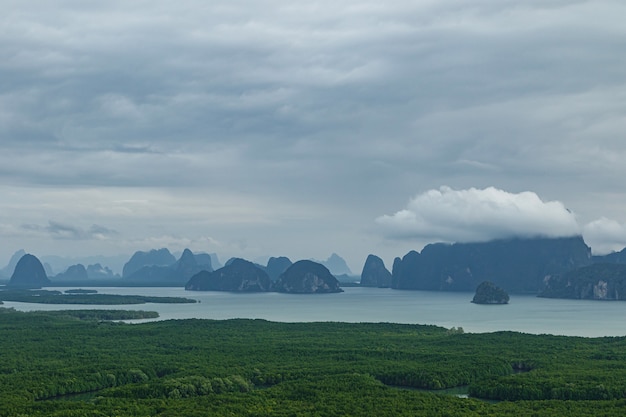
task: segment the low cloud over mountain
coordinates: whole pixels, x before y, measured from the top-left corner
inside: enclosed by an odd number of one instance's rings
[[[416,239],[429,241],[458,242],[478,242],[515,237],[567,237],[581,234],[592,247],[595,253],[605,253],[623,248],[626,241],[626,225],[604,218],[593,221],[584,226],[579,224],[575,214],[566,208],[561,201],[544,201],[534,192],[513,193],[492,187],[481,189],[473,188],[457,190],[444,186],[417,195],[409,201],[407,207],[391,215],[380,216],[376,220],[388,237],[396,239]]]

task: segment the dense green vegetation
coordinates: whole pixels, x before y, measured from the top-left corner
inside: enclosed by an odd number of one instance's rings
[[[14,289],[0,291],[0,301],[26,302],[30,303],[53,304],[72,304],[95,305],[118,305],[133,304],[156,303],[195,303],[197,300],[180,297],[166,297],[131,295],[104,294],[84,293],[78,293],[64,294],[59,291]]]
[[[256,416],[404,416],[623,416],[626,412],[626,338],[583,338],[513,333],[467,334],[458,329],[448,330],[433,326],[386,324],[308,323],[276,323],[259,320],[189,320],[128,324],[75,319],[64,313],[22,313],[0,308],[0,416],[194,416],[217,415]],[[465,399],[407,388],[444,388],[469,384],[471,395],[505,401],[494,404],[473,398]]]
[[[82,320],[106,320],[110,321],[121,320],[133,320],[159,318],[159,314],[155,311],[131,310],[61,310],[59,311],[52,311],[45,313],[51,315],[65,317],[76,318]]]
[[[96,294],[97,292],[97,290],[87,289],[68,289],[70,290],[65,290],[64,293],[69,294]]]

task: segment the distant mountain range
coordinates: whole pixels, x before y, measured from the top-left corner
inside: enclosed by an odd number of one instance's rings
[[[591,250],[580,236],[563,238],[543,238],[498,240],[480,243],[429,244],[420,252],[412,251],[394,260],[392,271],[388,271],[381,259],[373,254],[368,256],[361,274],[361,285],[406,290],[474,291],[481,282],[488,281],[511,294],[520,293],[538,294],[544,297],[610,299],[626,299],[626,268],[595,265],[626,265],[626,249],[604,256],[591,256]],[[334,283],[315,265],[320,265],[334,280],[342,276],[346,285],[351,284],[351,272],[344,260],[334,252],[326,261],[305,263],[297,262],[298,268],[293,269],[295,264],[287,257],[270,257],[266,266],[232,257],[222,268],[215,254],[197,253],[185,249],[178,259],[166,248],[136,253],[123,265],[122,277],[99,263],[87,265],[74,264],[58,275],[49,274],[50,268],[42,265],[51,286],[68,283],[86,285],[96,282],[100,285],[157,285],[186,286],[196,275],[211,276],[209,287],[238,288],[270,290],[285,285],[293,291],[302,283],[298,279],[307,279],[309,291],[315,285],[335,291]],[[21,259],[26,255],[24,251],[18,251],[1,271],[7,281]],[[293,273],[285,275],[289,269],[305,272],[292,279]],[[217,271],[230,281],[218,284]],[[206,284],[197,284],[194,289],[199,289]],[[236,263],[236,267],[224,269]]]

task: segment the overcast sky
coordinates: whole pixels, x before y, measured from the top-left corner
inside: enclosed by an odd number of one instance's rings
[[[470,241],[521,235],[567,236],[580,233],[597,254],[626,246],[626,4],[622,1],[510,0],[392,1],[287,1],[111,0],[107,2],[0,0],[0,267],[20,248],[36,255],[111,255],[163,247],[218,253],[224,260],[233,255],[254,259],[265,255],[323,259],[337,251],[358,274],[369,252],[380,255],[390,269],[393,258],[434,241]]]

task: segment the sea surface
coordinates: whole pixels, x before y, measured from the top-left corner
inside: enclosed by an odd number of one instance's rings
[[[103,294],[121,294],[186,297],[198,300],[196,304],[147,304],[114,306],[82,305],[53,305],[11,302],[5,302],[3,307],[12,307],[20,311],[80,309],[117,309],[157,311],[160,316],[157,320],[197,318],[210,319],[252,318],[281,322],[304,322],[327,321],[354,322],[386,322],[435,325],[447,328],[462,327],[465,332],[479,333],[501,331],[516,331],[535,334],[548,334],[593,337],[606,336],[626,336],[626,301],[567,300],[539,298],[528,295],[512,295],[508,305],[479,305],[470,303],[474,293],[415,291],[352,287],[344,288],[344,293],[303,295],[272,293],[242,293],[186,291],[182,288],[156,287],[116,288],[112,287],[92,288]],[[48,289],[63,290],[77,287],[55,288]]]

